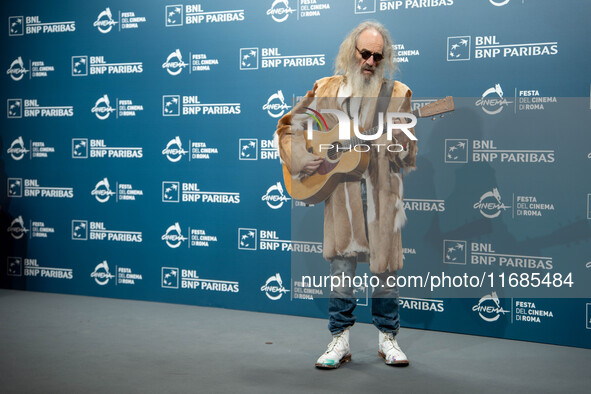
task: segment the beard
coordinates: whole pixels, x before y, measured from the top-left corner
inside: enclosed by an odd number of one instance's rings
[[[383,63],[377,66],[370,66],[366,64],[360,67],[353,61],[346,75],[349,83],[352,88],[353,97],[378,97],[384,73]],[[373,70],[373,74],[368,75],[362,74],[365,69],[369,70]]]

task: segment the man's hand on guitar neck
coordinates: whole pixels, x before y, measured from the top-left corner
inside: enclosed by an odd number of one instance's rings
[[[310,159],[307,161],[303,168],[301,172],[306,175],[312,175],[319,167],[323,162],[325,160],[322,158],[317,156],[311,155]]]

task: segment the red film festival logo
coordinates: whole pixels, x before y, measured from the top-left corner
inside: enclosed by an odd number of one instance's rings
[[[312,120],[315,120],[320,131],[328,131],[327,123],[321,113],[335,115],[338,120],[338,136],[339,142],[323,144],[319,144],[320,152],[325,151],[348,152],[353,151],[362,153],[367,152],[373,147],[379,150],[384,147],[387,151],[395,153],[404,151],[405,147],[399,143],[383,144],[366,143],[366,141],[373,141],[378,139],[384,132],[384,120],[383,116],[379,116],[379,121],[377,126],[366,131],[360,131],[359,126],[359,115],[353,115],[353,127],[351,127],[351,120],[345,112],[333,109],[321,109],[320,112],[308,107],[304,107],[313,113],[305,112],[309,117],[307,125],[307,138],[312,141],[314,132]],[[417,123],[417,117],[411,113],[389,112],[386,115],[386,132],[388,140],[396,140],[393,134],[393,130],[397,129],[404,133],[411,141],[417,141],[417,137],[411,133],[409,129],[414,127]],[[410,123],[400,123],[399,119],[410,119]],[[350,144],[342,144],[343,140],[351,140]],[[350,134],[353,129],[354,137]]]

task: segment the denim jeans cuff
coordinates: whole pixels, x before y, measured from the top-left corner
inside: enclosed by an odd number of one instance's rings
[[[333,333],[333,332],[329,330],[331,333],[331,335],[335,336],[340,334],[347,330],[348,329],[350,329],[353,325],[352,323],[352,325],[345,327],[338,331]]]
[[[399,329],[395,330],[383,330],[377,329],[381,332],[385,334],[393,334],[395,338],[399,332]]]

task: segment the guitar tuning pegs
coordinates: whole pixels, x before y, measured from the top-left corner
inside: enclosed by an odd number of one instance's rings
[[[444,114],[442,114],[441,113],[440,118],[444,118]]]
[[[433,117],[430,119],[434,121],[435,119],[435,117]]]

